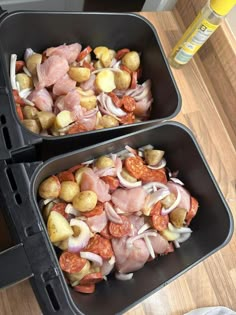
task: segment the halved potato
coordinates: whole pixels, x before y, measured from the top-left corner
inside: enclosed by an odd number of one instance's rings
[[[103,46],[99,46],[94,49],[94,53],[97,59],[101,59],[101,58],[104,53],[108,53],[109,51],[109,49],[107,47]]]
[[[116,88],[114,74],[111,70],[105,69],[103,70],[102,70],[97,74],[95,82],[96,85],[99,90],[107,93],[110,92]]]
[[[41,64],[42,60],[42,54],[41,54],[35,53],[37,54],[34,54],[27,58],[26,63],[27,68],[30,72],[31,74],[35,75],[37,71],[37,64]]]
[[[37,113],[37,116],[41,126],[43,130],[47,129],[51,127],[52,127],[53,124],[56,118],[56,115],[53,113],[51,112],[41,111]]]
[[[59,242],[65,240],[71,236],[73,235],[73,231],[67,220],[59,213],[55,211],[51,211],[48,218],[47,227],[48,232],[50,240],[53,242]]]
[[[33,87],[33,83],[32,78],[27,75],[28,74],[23,73],[19,73],[17,74],[16,75],[16,80],[19,84],[20,88],[20,90],[25,90],[23,89],[31,88]]]
[[[177,239],[178,238],[180,234],[178,233],[173,232],[167,229],[161,232],[160,233],[165,239],[169,241],[173,241]]]
[[[59,129],[63,128],[67,126],[73,122],[74,120],[70,111],[64,110],[57,115],[53,126],[56,130]]]
[[[116,52],[113,50],[108,49],[110,50],[106,51],[101,55],[100,60],[102,62],[103,66],[107,68],[108,67],[110,67],[112,60],[115,56]]]
[[[97,105],[97,97],[94,95],[90,96],[81,96],[80,101],[80,105],[88,110],[94,109]]]
[[[81,83],[88,80],[90,78],[91,70],[85,67],[70,67],[70,69],[68,73],[71,78],[79,83]]]

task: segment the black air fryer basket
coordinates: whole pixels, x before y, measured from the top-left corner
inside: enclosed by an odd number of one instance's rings
[[[28,150],[30,146],[36,145],[41,155],[45,159],[51,156],[106,140],[143,128],[149,124],[157,123],[175,117],[180,110],[181,102],[179,93],[156,32],[152,25],[144,18],[135,14],[109,13],[51,12],[34,12],[28,11],[12,13],[8,15],[3,13],[2,21],[0,23],[0,57],[0,100],[1,104],[0,111],[0,159],[8,159],[24,150]],[[23,58],[24,50],[29,47],[36,51],[43,51],[48,47],[78,42],[85,48],[88,44],[92,47],[104,45],[116,50],[125,47],[142,52],[141,56],[143,71],[142,79],[145,80],[150,78],[152,82],[152,92],[154,100],[150,116],[148,121],[112,128],[86,132],[80,134],[55,137],[41,136],[30,132],[18,121],[9,78],[9,71],[10,55],[15,53],[19,58]]]

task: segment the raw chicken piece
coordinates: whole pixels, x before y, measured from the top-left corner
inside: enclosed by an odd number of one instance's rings
[[[68,61],[64,58],[59,56],[51,56],[42,63],[37,65],[37,69],[38,81],[35,85],[36,89],[42,89],[42,88],[51,86],[53,84],[67,73],[69,69]]]
[[[133,188],[128,190],[124,189],[121,188],[116,190],[112,195],[112,201],[116,207],[117,207],[122,210],[122,211],[131,213],[132,212],[136,212],[142,209],[143,206],[145,201],[146,194],[145,190],[141,187],[136,187],[138,188]]]
[[[44,88],[39,90],[34,90],[28,97],[27,99],[34,103],[37,108],[43,111],[52,112],[53,102],[53,100],[50,94],[47,90],[47,89]]]
[[[132,247],[128,248],[126,244],[127,243],[128,237],[123,237],[119,239],[112,238],[112,245],[116,259],[116,266],[117,270],[121,273],[127,273],[135,271],[142,268],[147,261],[149,257],[149,252],[144,241],[141,239],[139,239],[133,242]]]
[[[153,99],[151,93],[151,91],[146,97],[141,100],[137,102],[136,103],[136,107],[134,111],[134,114],[138,116],[145,116],[151,105],[153,101]]]
[[[167,249],[169,245],[169,242],[159,234],[158,233],[156,237],[152,236],[149,236],[149,238],[151,242],[153,249],[156,254],[163,254]]]
[[[189,193],[185,188],[178,184],[174,183],[170,181],[167,183],[168,189],[169,187],[170,192],[175,194],[175,196],[177,196],[177,192],[176,187],[178,187],[178,189],[180,192],[181,196],[181,200],[177,207],[180,207],[186,209],[188,212],[190,209],[190,197],[191,197]]]
[[[142,216],[134,215],[130,215],[129,218],[131,225],[131,231],[129,235],[130,236],[136,236],[138,233],[139,229],[143,226],[145,222],[144,221],[144,217]]]
[[[63,76],[63,77],[56,81],[56,82],[53,87],[53,94],[58,95],[64,95],[71,91],[72,90],[76,87],[76,81],[72,80],[67,73]]]
[[[75,44],[66,45],[62,45],[55,47],[48,48],[46,51],[46,56],[51,56],[56,55],[65,58],[68,62],[69,64],[75,61],[80,52],[82,47],[81,46],[79,43],[73,43]]]
[[[102,214],[93,216],[88,218],[87,221],[88,224],[92,232],[101,232],[103,230],[107,223],[108,222],[107,217],[105,211],[103,211]]]
[[[99,201],[103,202],[108,201],[111,199],[111,195],[109,193],[109,185],[107,184],[102,180],[94,173],[92,169],[88,169],[83,173],[80,185],[80,190],[82,191],[86,190],[90,190],[94,191],[97,195]]]

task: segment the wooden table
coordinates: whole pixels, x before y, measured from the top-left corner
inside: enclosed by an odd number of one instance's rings
[[[195,56],[194,60],[181,70],[172,70],[182,97],[182,111],[174,120],[181,122],[190,128],[194,133],[220,187],[232,211],[234,217],[236,220],[236,194],[235,190],[236,180],[236,156],[233,141],[226,129],[219,108],[216,104],[209,80],[199,56]],[[140,304],[129,311],[125,315],[181,315],[195,308],[207,306],[223,305],[236,310],[236,237],[235,232],[232,239],[228,245],[150,297]],[[37,315],[41,313],[28,280],[0,292],[0,315],[18,314],[31,315]],[[156,27],[165,51],[167,55],[181,35],[181,23],[172,12],[163,13],[143,13]]]

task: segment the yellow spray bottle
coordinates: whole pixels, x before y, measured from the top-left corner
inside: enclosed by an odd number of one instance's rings
[[[169,61],[170,65],[175,68],[180,68],[188,62],[207,40],[213,33],[218,27],[225,17],[229,12],[236,4],[236,0],[210,0],[202,9],[193,22],[188,28],[176,45],[173,49],[170,56]]]

